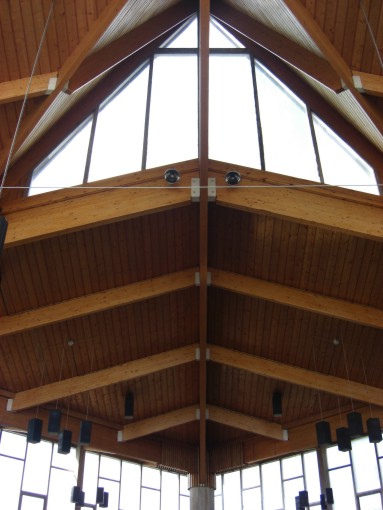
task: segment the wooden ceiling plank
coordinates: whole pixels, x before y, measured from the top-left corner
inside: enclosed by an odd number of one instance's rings
[[[361,92],[377,96],[383,97],[383,76],[354,70],[352,73],[354,84],[357,90]]]
[[[190,406],[179,409],[148,418],[126,425],[122,430],[118,432],[118,442],[129,441],[174,427],[195,421],[197,419],[196,406]]]
[[[315,43],[319,48],[329,63],[350,91],[356,101],[369,117],[372,122],[380,132],[383,132],[383,118],[379,113],[363,96],[355,87],[352,78],[352,73],[350,68],[317,23],[304,6],[299,0],[282,0]]]
[[[34,110],[31,114],[26,116],[21,126],[13,148],[17,150],[22,144],[50,107],[61,91],[65,89],[69,80],[80,66],[91,50],[109,26],[126,5],[127,0],[114,0],[105,7],[96,20],[91,23],[89,30],[79,43],[60,69],[58,73],[56,89],[48,96],[41,105]],[[12,137],[4,142],[4,146],[0,154],[0,172],[1,174],[7,161],[12,144]]]
[[[6,82],[0,82],[0,104],[4,104],[10,102],[22,100],[24,98],[30,79],[29,77]],[[42,95],[48,95],[55,89],[58,73],[56,72],[55,72],[33,76],[28,92],[28,97],[36,97]]]
[[[13,411],[18,411],[51,402],[66,397],[111,385],[149,375],[159,371],[178,366],[195,360],[196,345],[190,345],[167,351],[128,362],[122,364],[83,375],[70,378],[16,393],[13,398],[8,401],[8,410]]]
[[[81,317],[91,314],[134,303],[195,286],[195,268],[187,270],[141,281],[123,286],[72,299],[51,305],[11,315],[5,316],[0,319],[0,337],[48,325],[67,320]]]
[[[113,67],[139,50],[187,19],[191,15],[196,11],[196,1],[178,3],[139,26],[116,40],[112,41],[109,45],[88,56],[69,81],[66,92],[72,93]]]
[[[243,370],[265,377],[286,382],[300,386],[309,388],[367,403],[383,406],[383,389],[356,382],[338,377],[317,372],[271,360],[210,344],[209,347],[211,361],[219,363]]]
[[[208,408],[208,414],[209,420],[225,425],[263,436],[279,440],[287,440],[287,431],[283,430],[281,425],[277,423],[271,422],[241,413],[225,409],[217,406],[209,405]]]
[[[343,86],[337,74],[326,60],[318,56],[297,43],[278,33],[254,19],[238,11],[227,4],[215,1],[212,5],[212,14],[220,21],[226,24],[242,34],[252,41],[263,47],[289,64],[315,79],[335,92],[339,92],[343,90]]]
[[[307,190],[290,187],[267,187],[261,186],[252,188],[242,187],[243,179],[240,186],[234,188],[217,188],[217,204],[250,212],[271,214],[277,217],[291,221],[296,221],[322,228],[337,230],[343,233],[377,241],[383,241],[382,207],[378,206],[365,205],[348,200],[341,199],[334,196],[317,194]]]
[[[169,187],[162,178],[147,185],[149,187],[118,187],[111,189],[104,189],[96,193],[79,196],[58,202],[39,206],[33,208],[33,221],[31,221],[31,210],[26,209],[6,214],[8,225],[5,247],[13,246],[79,230],[100,225],[186,205],[191,203],[190,190],[183,186],[178,186]]]
[[[383,329],[383,315],[380,309],[375,308],[330,297],[306,291],[235,273],[215,269],[211,269],[212,279],[212,285],[215,287],[256,298],[263,299],[272,302],[343,320],[375,328]]]

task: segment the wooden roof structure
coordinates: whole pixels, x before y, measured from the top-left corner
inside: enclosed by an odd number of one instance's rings
[[[56,0],[51,10],[51,1],[0,0],[0,169],[5,177],[0,206],[9,224],[1,259],[0,328],[0,425],[25,429],[29,418],[58,406],[68,415],[69,428],[76,430],[85,416],[94,423],[91,447],[194,474],[201,485],[209,483],[209,475],[256,461],[316,446],[315,423],[326,417],[334,429],[345,424],[345,414],[352,409],[383,418],[383,197],[332,187],[300,187],[305,181],[208,159],[208,30],[210,14],[217,18],[288,85],[294,88],[328,124],[374,167],[378,183],[383,182],[383,68],[383,4],[369,0],[232,0],[195,3],[187,0]],[[200,23],[199,96],[199,159],[174,164],[182,178],[172,187],[163,180],[164,167],[101,181],[105,189],[77,187],[26,198],[19,187],[27,185],[33,168],[129,73],[142,62],[176,28],[197,11]],[[46,20],[51,17],[25,105],[23,101]],[[134,396],[134,420],[124,419],[124,396],[130,391]],[[235,187],[225,186],[226,171],[234,169],[241,173],[241,183]],[[276,391],[282,394],[282,416],[273,416],[272,397]],[[190,187],[193,178],[201,179],[197,201]]]

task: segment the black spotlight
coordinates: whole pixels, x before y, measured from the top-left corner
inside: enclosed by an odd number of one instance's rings
[[[63,430],[59,433],[58,444],[58,452],[59,454],[63,454],[65,455],[70,453],[71,447],[72,435],[72,431],[68,430]]]
[[[320,497],[320,506],[321,510],[326,510],[328,508],[326,502],[326,498],[324,494],[321,494]]]
[[[360,413],[358,412],[353,411],[353,412],[347,414],[347,420],[349,432],[352,439],[355,438],[359,437],[363,435],[363,426],[362,417]]]
[[[31,418],[28,423],[27,440],[28,443],[36,444],[40,442],[41,441],[42,431],[42,427],[43,423],[41,419],[35,418]]]
[[[281,417],[282,415],[282,396],[280,392],[275,392],[273,393],[272,402],[273,416],[276,417]]]
[[[370,443],[378,443],[382,441],[382,432],[379,418],[370,418],[366,420],[366,422],[369,440]]]
[[[338,446],[339,451],[344,452],[349,451],[352,449],[350,433],[348,428],[344,427],[339,427],[341,428],[336,429],[336,434]]]
[[[134,415],[134,398],[133,394],[129,392],[129,393],[126,394],[125,399],[124,414],[124,418],[129,419],[133,419]]]
[[[104,495],[103,502],[99,504],[99,507],[102,508],[108,508],[109,498],[109,494],[108,492],[104,492]]]
[[[177,183],[180,179],[180,175],[178,171],[174,168],[169,168],[171,169],[167,169],[164,174],[164,178],[168,184],[173,184]]]
[[[318,446],[327,445],[331,445],[332,443],[331,433],[330,426],[329,422],[325,421],[321,421],[317,423],[316,424],[316,430],[317,440]]]
[[[104,488],[102,487],[97,487],[96,498],[96,504],[102,504],[104,501]]]
[[[71,503],[74,503],[80,506],[84,506],[85,493],[83,492],[79,486],[73,486],[71,496]]]
[[[4,244],[7,231],[8,224],[6,219],[4,216],[0,216],[0,255],[2,251]]]
[[[237,185],[241,180],[241,176],[239,172],[235,171],[230,171],[226,174],[225,178],[225,182],[230,185]]]
[[[79,443],[79,444],[84,445],[89,445],[91,441],[92,422],[87,420],[83,420],[80,424]]]
[[[334,504],[334,501],[333,492],[332,488],[327,488],[325,489],[326,495],[326,500],[328,504]]]
[[[60,431],[61,417],[61,410],[57,409],[54,409],[49,411],[48,430],[48,434],[57,435],[58,435]]]

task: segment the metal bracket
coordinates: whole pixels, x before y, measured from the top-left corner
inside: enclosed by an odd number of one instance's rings
[[[8,412],[12,412],[13,410],[13,400],[15,399],[8,399],[7,402],[6,409]]]
[[[200,360],[200,349],[198,346],[196,349],[195,357],[196,356],[195,358],[197,361]]]
[[[196,419],[199,420],[200,420],[200,410],[198,407],[196,410]]]
[[[209,202],[216,201],[216,179],[214,178],[208,178],[208,200]]]
[[[195,286],[199,287],[200,285],[200,272],[196,272],[195,275]],[[211,286],[211,272],[207,272],[207,286]]]
[[[192,202],[199,202],[200,198],[200,179],[198,178],[192,178],[191,181],[191,198]]]

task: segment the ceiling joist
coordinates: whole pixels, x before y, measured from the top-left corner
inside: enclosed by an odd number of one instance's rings
[[[193,361],[196,359],[196,345],[190,345],[124,363],[120,365],[104,369],[80,376],[76,376],[68,379],[52,383],[16,393],[13,399],[9,399],[7,407],[9,411],[17,411],[37,406],[63,398],[121,382],[127,381]]]
[[[211,269],[212,279],[212,285],[218,288],[253,297],[327,316],[371,327],[383,329],[383,315],[381,310],[374,308],[306,291],[235,273],[228,272],[220,270]]]
[[[211,361],[219,363],[250,372],[257,375],[287,382],[293,384],[368,403],[383,406],[383,389],[370,386],[338,377],[316,372],[267,359],[257,356],[243,353],[215,345],[209,345]]]
[[[356,89],[361,92],[369,94],[383,97],[383,76],[369,73],[365,73],[360,71],[352,71],[353,81]]]
[[[77,318],[145,300],[189,288],[195,285],[195,269],[188,269],[183,271],[145,280],[68,300],[51,305],[15,314],[2,317],[0,323],[0,337],[52,324],[70,319]]]
[[[10,102],[22,100],[28,89],[28,97],[34,97],[51,94],[56,87],[58,72],[48,73],[39,75],[35,75],[31,78],[24,78],[6,82],[0,82],[0,104],[4,104]]]
[[[212,13],[218,20],[244,35],[253,42],[263,47],[284,61],[320,82],[335,92],[343,91],[343,87],[340,79],[328,62],[324,59],[284,36],[226,4],[222,2],[215,1],[212,5]]]

